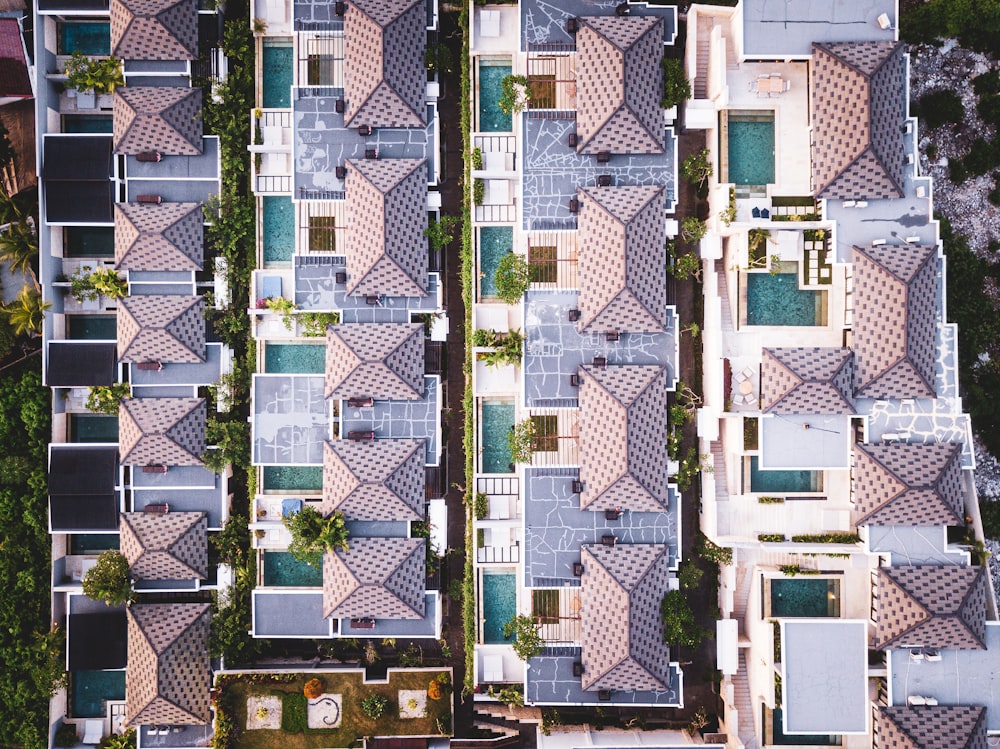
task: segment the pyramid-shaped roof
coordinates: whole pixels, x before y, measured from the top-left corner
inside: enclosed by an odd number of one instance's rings
[[[576,37],[577,61],[577,114],[578,152],[588,154],[603,152],[623,154],[661,154],[665,148],[665,126],[660,102],[663,94],[663,74],[661,63],[664,52],[664,20],[654,16],[602,16],[582,18]]]
[[[338,440],[324,444],[323,489],[323,501],[320,511],[325,517],[335,511],[340,512],[349,521],[364,521],[423,520],[425,447],[424,440],[408,439],[389,439],[364,442]]]
[[[426,540],[413,538],[351,538],[350,550],[324,554],[323,582],[323,611],[325,617],[346,618],[423,619],[425,611]]]
[[[211,677],[208,644],[211,610],[210,604],[171,603],[167,604],[134,604],[127,609],[128,655],[126,674],[125,724],[131,726],[159,724],[164,725],[207,725],[211,719],[209,696]]]
[[[202,271],[204,250],[203,235],[204,220],[200,203],[167,203],[155,204],[117,203],[115,207],[115,245],[116,269],[140,271]]]
[[[119,411],[119,440],[122,464],[134,466],[156,465],[179,466],[203,466],[200,456],[205,452],[206,403],[204,399],[184,398],[134,398],[121,400]]]
[[[347,294],[427,297],[428,271],[428,239],[422,234],[427,227],[427,182],[426,159],[366,159],[349,161],[345,186],[348,217],[347,250]]]
[[[987,741],[985,708],[981,706],[904,706],[877,707],[876,718],[879,746],[888,749],[986,749],[989,745]]]
[[[146,296],[131,296],[120,300],[117,327],[119,361],[133,363],[148,361],[158,361],[164,363],[197,363],[206,361],[204,302],[201,296],[150,295]]]
[[[666,466],[667,410],[666,369],[661,366],[638,366],[582,367],[583,376],[579,393],[580,417],[579,435],[580,477],[585,487],[579,499],[581,509],[602,510],[620,508],[637,511],[663,511],[668,509],[669,501]]]
[[[666,324],[666,267],[664,259],[666,193],[662,186],[622,186],[578,189],[581,205],[579,220],[579,307],[582,315],[577,328],[583,333],[599,333],[613,330],[632,332],[664,332]]]
[[[960,446],[942,443],[928,444],[899,443],[864,445],[855,443],[853,447],[853,481],[858,525],[891,526],[922,526],[963,525],[964,499]]]
[[[853,354],[848,348],[795,347],[763,349],[760,386],[762,411],[780,414],[854,414],[855,410],[851,400],[853,392]]]
[[[344,21],[344,83],[346,107],[345,126],[352,127],[367,125],[377,128],[390,127],[423,127],[426,121],[426,69],[424,54],[427,38],[427,5],[419,0],[353,0],[348,5]]]
[[[121,514],[121,553],[128,559],[131,576],[140,580],[175,580],[208,579],[207,515],[203,512],[173,512],[163,515],[135,512]]]
[[[128,60],[195,60],[198,55],[198,20],[196,0],[111,0],[111,56]]]
[[[983,567],[974,567],[918,565],[899,567],[883,567],[879,569],[878,588],[876,648],[924,647],[946,649],[984,649],[986,605],[986,576]]]
[[[329,326],[327,335],[325,398],[345,399],[359,397],[370,397],[382,400],[419,400],[424,394],[424,327],[418,323],[352,323]]]
[[[164,155],[198,156],[203,152],[202,99],[202,89],[197,87],[149,87],[130,86],[117,88],[114,94],[113,120],[114,124],[114,150],[119,153],[133,155],[146,151],[157,151]]]

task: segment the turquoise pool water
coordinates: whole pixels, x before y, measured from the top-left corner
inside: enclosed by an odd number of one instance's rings
[[[85,258],[114,257],[114,227],[81,227],[65,227],[63,231],[64,256],[74,258]]]
[[[761,470],[758,466],[758,456],[750,456],[750,492],[764,492],[778,494],[819,491],[819,472],[808,470]]]
[[[506,643],[502,627],[516,615],[516,575],[509,573],[492,573],[484,570],[482,581],[482,613],[484,618],[483,631],[483,643]]]
[[[728,119],[728,181],[738,185],[765,185],[775,183],[775,133],[773,112],[763,114],[729,114]]]
[[[501,259],[513,250],[513,227],[507,226],[487,226],[480,229],[479,259],[480,277],[480,296],[496,296],[495,272]]]
[[[801,735],[785,736],[782,729],[783,717],[781,708],[772,711],[773,723],[773,737],[770,743],[774,745],[807,746],[838,746],[842,744],[839,735]]]
[[[515,406],[511,403],[500,401],[490,401],[484,400],[481,405],[481,442],[482,448],[481,469],[482,473],[510,473],[512,458],[507,437],[515,421]]]
[[[105,716],[106,712],[104,701],[109,700],[116,701],[125,699],[125,671],[71,671],[69,688],[72,718],[93,718]]]
[[[498,104],[501,96],[501,81],[513,72],[509,61],[479,60],[479,130],[483,132],[511,132],[513,127],[512,122],[512,116],[501,111]]]
[[[63,115],[62,131],[65,133],[92,133],[109,134],[113,132],[113,118],[110,116],[93,116]]]
[[[264,466],[263,471],[263,490],[318,493],[322,490],[322,467],[300,466]]]
[[[326,345],[322,344],[279,344],[267,343],[265,347],[265,373],[292,373],[321,374],[325,372]]]
[[[70,553],[74,555],[98,553],[111,549],[120,549],[120,536],[117,534],[72,534],[70,542]]]
[[[810,577],[795,577],[793,578],[774,578],[770,580],[770,617],[804,617],[813,618],[840,617],[840,581],[836,579],[818,579]]]
[[[119,437],[118,416],[86,414],[69,414],[70,442],[79,443],[110,443],[117,442]]]
[[[293,81],[293,48],[291,42],[265,42],[263,49],[263,92],[262,103],[264,108],[289,108],[291,104],[291,88]]]
[[[67,334],[69,339],[80,340],[117,340],[117,334],[116,315],[67,315]]]
[[[67,55],[78,52],[88,55],[110,55],[110,22],[59,22],[58,27],[58,54]]]
[[[766,272],[747,272],[747,324],[759,326],[814,326],[820,324],[821,311],[820,307],[822,299],[821,292],[799,289],[798,272],[773,274]]]
[[[290,261],[294,252],[295,222],[294,207],[290,196],[264,196],[263,201],[263,255],[265,264]]]
[[[322,587],[322,563],[320,554],[315,555],[315,564],[310,564],[298,561],[289,552],[282,552],[264,551],[263,556],[263,578],[265,586],[282,587]]]

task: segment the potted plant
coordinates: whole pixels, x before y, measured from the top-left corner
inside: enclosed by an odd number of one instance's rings
[[[122,62],[115,57],[93,59],[79,52],[74,52],[66,63],[64,70],[67,76],[67,88],[76,91],[77,105],[79,109],[92,109],[95,105],[95,96],[104,96],[113,94],[115,88],[124,85]],[[102,106],[107,102],[101,102]]]

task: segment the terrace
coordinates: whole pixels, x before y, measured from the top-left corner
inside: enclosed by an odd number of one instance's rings
[[[534,48],[559,47],[574,48],[575,38],[566,31],[566,23],[569,18],[588,16],[612,16],[620,3],[613,0],[566,0],[557,4],[540,0],[529,0],[521,3],[522,51],[529,51]],[[658,16],[664,19],[664,43],[672,43],[676,35],[677,24],[676,7],[651,7],[643,3],[629,2],[631,15]]]
[[[297,465],[322,465],[322,445],[330,435],[330,408],[324,396],[324,377],[304,375],[269,375],[255,374],[253,388],[253,409],[254,413],[252,434],[253,462],[258,465],[292,464]]]

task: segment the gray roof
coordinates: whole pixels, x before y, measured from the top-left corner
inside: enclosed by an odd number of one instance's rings
[[[182,271],[202,269],[204,248],[203,237],[204,220],[200,203],[164,203],[158,204],[118,203],[115,207],[115,246],[116,268],[120,270],[151,271]]]
[[[204,300],[201,296],[151,295],[127,297],[119,301],[117,334],[119,362],[158,361],[164,363],[197,363],[206,361]]]
[[[147,151],[157,151],[164,155],[196,156],[202,154],[202,89],[185,87],[148,87],[128,86],[115,89],[113,114],[114,128],[114,148],[116,152],[131,155]]]
[[[347,161],[348,169],[345,186],[348,216],[347,249],[348,294],[427,297],[428,241],[423,232],[427,227],[427,175],[425,159],[364,159]]]
[[[901,707],[877,707],[875,715],[880,747],[887,749],[987,749],[986,708],[981,706],[940,706]]]
[[[961,446],[943,443],[927,444],[900,443],[865,445],[854,443],[853,463],[854,495],[859,525],[924,526],[963,525],[964,494],[961,463]]]
[[[665,191],[662,186],[583,187],[578,191],[581,201],[578,238],[579,302],[581,317],[578,327],[581,333],[595,333],[613,330],[632,332],[664,332],[666,324]]]
[[[208,519],[205,512],[173,512],[163,515],[134,512],[121,514],[121,552],[128,559],[131,575],[140,580],[174,580],[207,579],[208,569],[207,529]]]
[[[130,726],[155,724],[168,725],[204,725],[211,720],[209,696],[211,681],[208,642],[211,613],[211,604],[172,603],[168,604],[134,604],[127,609],[128,648],[125,723]]]
[[[901,42],[867,42],[814,43],[810,79],[810,93],[812,132],[812,183],[816,197],[831,199],[878,199],[902,197],[905,152],[902,127],[906,116],[906,63]]]
[[[426,68],[424,53],[427,37],[427,4],[421,0],[353,0],[348,4],[344,22],[344,85],[346,106],[345,127],[368,125],[378,128],[401,127],[419,127],[425,124],[426,92]]]
[[[389,439],[367,442],[355,442],[340,440],[324,444],[323,491],[322,514],[326,516],[335,511],[342,513],[347,520],[377,521],[408,520],[418,521],[424,519],[424,467],[425,453],[424,440],[408,439]]]
[[[869,398],[905,398],[934,397],[938,311],[940,307],[937,249],[931,246],[884,245],[873,247],[854,247],[852,256],[854,313],[852,347],[855,353],[855,396]]]
[[[424,332],[421,323],[351,323],[329,326],[327,334],[325,397],[341,399],[356,397],[371,397],[381,400],[420,400],[424,391]]]
[[[853,354],[848,348],[795,347],[763,349],[760,384],[761,410],[778,414],[854,414],[855,410],[851,401],[853,388]]]
[[[198,55],[198,24],[197,5],[195,0],[111,0],[111,53],[115,57],[131,60],[195,60]]]
[[[580,369],[584,373],[579,390],[580,417],[579,436],[580,474],[584,489],[580,496],[581,509],[604,510],[618,508],[637,511],[656,511],[668,509],[669,497],[666,466],[667,410],[666,368],[658,366],[609,366],[605,368],[585,366]]]
[[[413,538],[351,538],[349,551],[324,554],[323,583],[324,602],[323,613],[325,617],[349,618],[422,619],[425,611],[426,540]]]
[[[984,649],[987,585],[984,567],[933,566],[883,567],[879,569],[878,584],[876,647],[880,648],[926,647],[944,649]]]
[[[649,690],[666,689],[670,683],[669,666],[669,647],[664,641],[660,604],[668,586],[668,547],[664,545],[625,544],[612,547],[597,545],[582,546],[581,554],[584,573],[581,579],[581,659],[584,669],[582,685],[585,690]]]
[[[204,399],[186,398],[135,398],[121,400],[119,410],[119,439],[121,455],[121,464],[134,466],[155,465],[180,466],[203,466],[200,456],[205,452],[206,403]]]
[[[577,149],[580,153],[663,153],[665,146],[665,127],[660,101],[663,95],[663,72],[660,64],[664,51],[663,19],[650,16],[601,16],[582,18],[576,38],[577,58],[577,131],[579,138]]]

